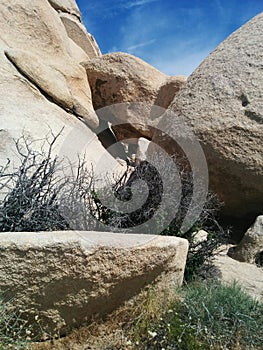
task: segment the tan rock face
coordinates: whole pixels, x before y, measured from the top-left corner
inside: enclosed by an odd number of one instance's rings
[[[57,12],[52,8],[48,2],[39,0],[32,2],[28,0],[14,0],[11,5],[0,4],[0,13],[1,17],[0,24],[3,29],[0,34],[2,42],[2,49],[15,67],[52,99],[59,103],[63,108],[68,109],[73,113],[81,118],[85,123],[94,128],[98,126],[98,120],[93,112],[90,90],[85,71],[70,55],[70,49],[68,36]]]
[[[167,76],[137,57],[124,53],[112,53],[88,61],[83,64],[87,72],[92,92],[94,108],[97,110],[103,107],[121,103],[127,103],[123,108],[118,107],[111,116],[108,116],[108,121],[128,124],[125,126],[113,128],[118,139],[137,137],[152,138],[152,131],[148,126],[154,126],[158,123],[157,118],[150,116],[151,106],[155,104],[165,108],[169,105],[174,96],[185,82],[185,78],[180,76],[168,78]],[[128,103],[139,102],[146,104],[140,109],[129,108]]]
[[[55,155],[67,157],[74,163],[77,159],[77,155],[85,153],[88,166],[95,166],[102,157],[104,157],[105,172],[118,168],[119,164],[106,152],[95,134],[83,123],[79,119],[93,127],[98,126],[98,119],[92,107],[89,85],[84,68],[74,58],[70,57],[71,52],[68,44],[70,40],[57,12],[51,7],[47,1],[29,1],[15,0],[9,5],[0,3],[0,20],[2,29],[0,35],[0,164],[5,165],[8,157],[12,164],[18,164],[14,140],[18,139],[23,135],[29,140],[43,140],[32,145],[37,151],[47,136],[51,137],[51,131],[55,135],[61,132],[53,150]],[[74,43],[76,52],[82,49]]]
[[[147,152],[150,141],[144,138],[139,138],[138,140],[138,144],[136,152],[136,160],[140,162],[143,161],[147,160]]]
[[[231,284],[236,282],[240,285],[253,297],[258,300],[262,302],[263,300],[263,269],[251,264],[245,262],[241,262],[236,260],[232,258],[227,255],[225,250],[216,256],[214,260],[214,264],[219,271],[220,278],[223,282]]]
[[[37,150],[43,143],[47,135],[51,140],[51,130],[55,136],[62,131],[61,135],[56,142],[54,149],[54,156],[56,154],[67,157],[74,163],[77,159],[77,155],[85,152],[87,156],[87,165],[91,165],[95,166],[100,158],[104,156],[105,169],[108,168],[108,170],[116,168],[117,164],[114,160],[105,150],[94,133],[78,119],[61,108],[57,104],[50,101],[32,84],[26,78],[21,75],[5,56],[0,43],[0,93],[1,97],[0,102],[0,164],[4,165],[9,157],[12,163],[18,164],[18,159],[14,140],[18,139],[23,135],[29,140],[43,140],[32,144],[32,148]]]
[[[169,107],[175,96],[184,85],[188,79],[184,76],[170,76],[164,83],[160,88],[158,92],[158,94],[155,101],[154,102],[155,105],[165,108],[165,109]]]
[[[88,58],[93,58],[99,56],[101,56],[101,52],[95,39],[91,34],[89,34],[83,24],[76,20],[70,15],[63,13],[59,15],[64,25],[66,30],[69,37],[70,38],[87,54]]]
[[[25,76],[33,83],[42,90],[49,96],[58,104],[69,110],[73,110],[73,97],[68,87],[65,75],[58,70],[54,67],[47,65],[45,61],[43,62],[39,57],[22,50],[13,50],[7,49],[5,52],[6,57],[13,63],[15,67],[19,68],[20,72]]]
[[[263,92],[263,72],[262,68],[263,56],[263,13],[254,18],[230,36],[211,54],[202,63],[188,79],[186,83],[176,96],[170,108],[178,115],[178,121],[183,118],[193,129],[195,133],[199,138],[208,162],[211,189],[218,194],[225,205],[223,212],[225,218],[240,218],[245,225],[262,212],[263,208]],[[174,120],[166,121],[168,129],[173,129]]]
[[[123,53],[110,53],[86,62],[83,65],[87,72],[93,95],[93,104],[95,109],[97,109],[117,103],[130,102],[138,102],[153,103],[159,88],[165,81],[168,77],[142,60],[129,54]]]
[[[65,12],[71,14],[75,16],[79,19],[81,18],[81,14],[75,0],[48,0],[52,7],[58,11],[61,12]]]
[[[263,215],[256,218],[256,220],[252,227],[248,229],[244,236],[239,244],[230,251],[230,256],[234,259],[243,262],[254,264],[258,262],[257,260],[262,260],[263,254]]]
[[[167,289],[171,284],[179,286],[182,282],[188,248],[188,244],[186,240],[174,237],[165,237],[146,235],[108,233],[102,232],[50,232],[46,233],[0,233],[1,246],[0,251],[0,288],[7,291],[7,297],[12,297],[10,308],[17,308],[21,310],[23,317],[31,321],[39,338],[47,336],[62,335],[67,333],[74,328],[88,323],[94,315],[103,315],[113,310],[122,303],[138,293],[145,285],[166,281]],[[42,328],[41,333],[35,321],[36,315]]]
[[[77,63],[81,63],[83,61],[87,60],[88,58],[87,54],[75,43],[72,39],[68,38],[69,41],[70,55]]]

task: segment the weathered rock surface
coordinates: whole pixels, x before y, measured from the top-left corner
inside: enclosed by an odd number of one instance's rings
[[[158,92],[159,87],[164,83],[167,78],[167,76],[137,57],[124,53],[110,53],[83,63],[83,65],[87,72],[92,91],[94,108],[97,109],[117,103],[130,102],[143,102],[152,104]],[[125,122],[129,122],[123,117]]]
[[[164,83],[160,88],[157,96],[154,103],[156,105],[164,108],[168,108],[178,92],[183,87],[187,80],[188,79],[184,76],[172,76],[167,78],[167,79]]]
[[[14,141],[23,136],[29,141],[36,140],[40,140],[31,145],[32,149],[39,150],[47,135],[50,141],[52,139],[51,130],[54,135],[62,134],[58,138],[53,150],[55,155],[70,159],[73,163],[77,161],[78,154],[82,155],[86,153],[87,166],[91,166],[95,167],[103,155],[103,164],[105,172],[119,168],[118,163],[107,153],[95,134],[78,119],[44,97],[39,90],[20,74],[17,71],[8,61],[2,51],[0,54],[0,94],[2,97],[0,100],[0,118],[1,122],[0,135],[0,164],[5,165],[8,157],[11,161],[11,165],[19,163]]]
[[[60,12],[65,12],[75,16],[80,20],[81,18],[81,14],[79,9],[75,1],[76,0],[48,0],[52,7],[56,10]]]
[[[92,35],[88,33],[84,25],[78,21],[74,19],[71,15],[63,13],[60,16],[60,17],[64,25],[68,35],[70,39],[71,39],[87,54],[88,58],[94,58],[98,56],[101,56],[101,52],[95,39]]]
[[[22,50],[12,50],[9,49],[5,51],[6,57],[13,63],[15,67],[19,67],[20,72],[30,80],[34,84],[39,87],[43,91],[59,105],[62,105],[65,109],[72,110],[73,108],[73,98],[71,93],[67,85],[66,79],[65,75],[55,68],[51,66],[47,65],[45,61],[43,62],[39,57]]]
[[[256,220],[252,227],[247,230],[242,239],[240,243],[229,252],[231,257],[236,260],[243,262],[246,262],[251,264],[256,263],[260,260],[260,255],[263,255],[263,215],[256,218]]]
[[[12,298],[9,308],[17,308],[22,310],[22,315],[36,325],[35,319],[37,315],[43,333],[37,335],[41,337],[65,334],[74,328],[90,321],[92,317],[98,314],[102,315],[113,310],[123,302],[135,295],[144,287],[152,282],[167,281],[167,287],[172,284],[180,285],[182,282],[188,247],[188,241],[178,238],[136,234],[124,234],[97,232],[72,232],[24,233],[0,233],[0,289],[6,292],[6,296]],[[39,331],[36,326],[35,332]]]
[[[58,103],[64,108],[69,110],[74,114],[79,117],[90,126],[94,128],[98,127],[98,120],[96,116],[93,112],[90,89],[85,71],[82,66],[72,59],[70,52],[69,41],[66,30],[60,19],[59,15],[50,5],[47,1],[36,0],[33,4],[30,0],[16,0],[7,6],[6,4],[0,4],[0,23],[2,30],[0,34],[1,44],[1,51],[4,50],[11,63],[15,66],[18,71],[26,76],[30,80],[51,99]],[[59,91],[55,92],[59,84]],[[64,91],[66,97],[63,99]]]
[[[229,247],[225,247],[220,254],[215,257],[214,264],[219,271],[221,280],[227,283],[231,283],[236,282],[240,285],[253,297],[259,300],[263,301],[263,269],[256,266],[252,264],[237,261],[228,256],[227,253]]]
[[[81,120],[93,127],[98,126],[98,119],[93,109],[91,99],[90,90],[85,70],[77,61],[70,57],[69,38],[57,12],[45,1],[37,0],[33,3],[27,0],[14,0],[11,5],[0,3],[0,20],[1,24],[0,43],[0,159],[1,165],[5,164],[8,157],[12,164],[17,162],[14,140],[19,139],[22,135],[29,140],[44,140],[48,134],[51,139],[51,130],[55,136],[61,131],[61,135],[55,144],[54,153],[69,158],[72,162],[76,161],[78,154],[86,153],[87,164],[95,166],[102,157],[105,172],[119,168],[119,164],[106,152],[96,136]],[[44,143],[40,141],[31,146],[37,150]],[[75,44],[75,51],[82,49]]]
[[[69,41],[70,55],[77,63],[81,63],[81,62],[86,60],[90,58],[88,56],[84,51],[84,50],[77,45],[72,39],[68,38]]]
[[[195,133],[199,138],[208,162],[210,181],[210,188],[217,193],[225,204],[223,212],[226,221],[228,217],[240,219],[241,224],[249,225],[263,210],[263,91],[263,71],[262,67],[263,57],[263,13],[261,13],[231,35],[212,52],[188,79],[186,83],[175,97],[170,107],[176,114],[179,120],[184,119],[193,129]],[[166,120],[167,128],[172,130],[175,120]]]
[[[113,127],[115,133],[118,139],[137,137],[152,138],[152,129],[148,126],[157,126],[159,116],[150,116],[151,106],[155,104],[165,108],[168,106],[185,81],[183,76],[168,77],[142,60],[129,54],[123,53],[111,53],[98,58],[93,59],[83,63],[88,75],[92,93],[94,108],[97,110],[103,107],[123,103],[124,105],[112,110],[112,114],[107,116],[107,120],[113,123],[123,123],[122,127]],[[139,108],[129,107],[129,103],[140,102],[144,104]]]

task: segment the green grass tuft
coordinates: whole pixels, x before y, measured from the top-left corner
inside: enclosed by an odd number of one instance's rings
[[[31,338],[31,327],[26,320],[23,319],[19,311],[17,312],[9,311],[7,304],[3,300],[2,296],[0,296],[0,350],[12,349],[13,350],[24,350],[29,349],[29,346]]]
[[[260,350],[263,343],[262,331],[263,327],[263,304],[255,300],[243,291],[236,283],[228,286],[218,282],[211,282],[209,283],[202,282],[198,283],[192,283],[180,290],[181,299],[179,298],[171,303],[168,310],[164,310],[163,315],[158,318],[151,318],[147,312],[145,312],[146,319],[141,316],[140,321],[135,324],[133,343],[137,343],[137,349],[144,350],[160,350],[164,349],[169,350],[197,350],[220,349],[243,350],[248,349]]]

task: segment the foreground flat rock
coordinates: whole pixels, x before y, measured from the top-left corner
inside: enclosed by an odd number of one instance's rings
[[[149,235],[108,233],[102,232],[69,232],[11,233],[0,233],[0,290],[5,291],[7,298],[11,298],[10,309],[19,309],[23,316],[36,326],[34,330],[37,336],[43,339],[51,336],[67,334],[72,329],[88,323],[95,315],[103,315],[113,310],[122,303],[138,293],[144,286],[154,283],[166,281],[168,289],[171,284],[181,285],[182,281],[188,248],[188,244],[186,240],[174,237],[165,237]],[[41,330],[37,327],[35,319],[39,320]]]
[[[171,108],[177,115],[179,120],[184,119],[191,126],[200,140],[208,162],[211,189],[217,193],[225,204],[224,211],[225,218],[240,218],[239,222],[246,227],[255,220],[256,216],[262,214],[263,204],[263,73],[262,67],[263,57],[263,13],[261,13],[231,35],[212,52],[188,79],[186,83],[175,97]],[[166,121],[168,130],[176,127],[174,120]]]

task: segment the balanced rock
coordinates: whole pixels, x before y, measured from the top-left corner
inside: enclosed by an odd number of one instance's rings
[[[263,60],[263,12],[255,17],[231,35],[212,52],[188,79],[186,83],[175,97],[170,107],[175,114],[177,119],[164,120],[169,131],[174,129],[180,120],[184,120],[192,128],[199,139],[205,153],[208,164],[210,188],[218,194],[224,205],[222,213],[225,221],[237,219],[245,227],[263,211],[263,76],[262,64]]]
[[[34,337],[43,338],[65,335],[73,329],[90,322],[94,316],[98,315],[102,316],[115,309],[125,301],[136,295],[147,285],[161,283],[168,289],[182,283],[188,248],[188,241],[180,238],[137,234],[124,234],[100,232],[68,231],[69,232],[7,233],[0,233],[1,246],[0,251],[0,289],[6,291],[6,298],[11,300],[9,307],[10,311],[19,310],[20,316],[29,321],[34,327]]]
[[[167,76],[137,57],[124,53],[110,53],[83,63],[88,75],[88,77],[92,91],[94,108],[97,110],[103,107],[118,103],[129,102],[143,102],[151,104],[153,103],[157,95],[159,87],[165,82]]]
[[[152,138],[152,133],[151,126],[153,127],[158,124],[158,116],[150,117],[151,106],[156,104],[162,107],[166,108],[184,83],[186,79],[182,76],[170,78],[139,58],[125,53],[110,53],[83,63],[87,73],[92,92],[93,104],[96,111],[106,106],[110,106],[114,104],[124,104],[111,111],[111,115],[107,114],[106,119],[113,124],[124,124],[117,127],[112,126],[118,140],[141,137]],[[132,103],[142,103],[141,107],[133,108]]]

